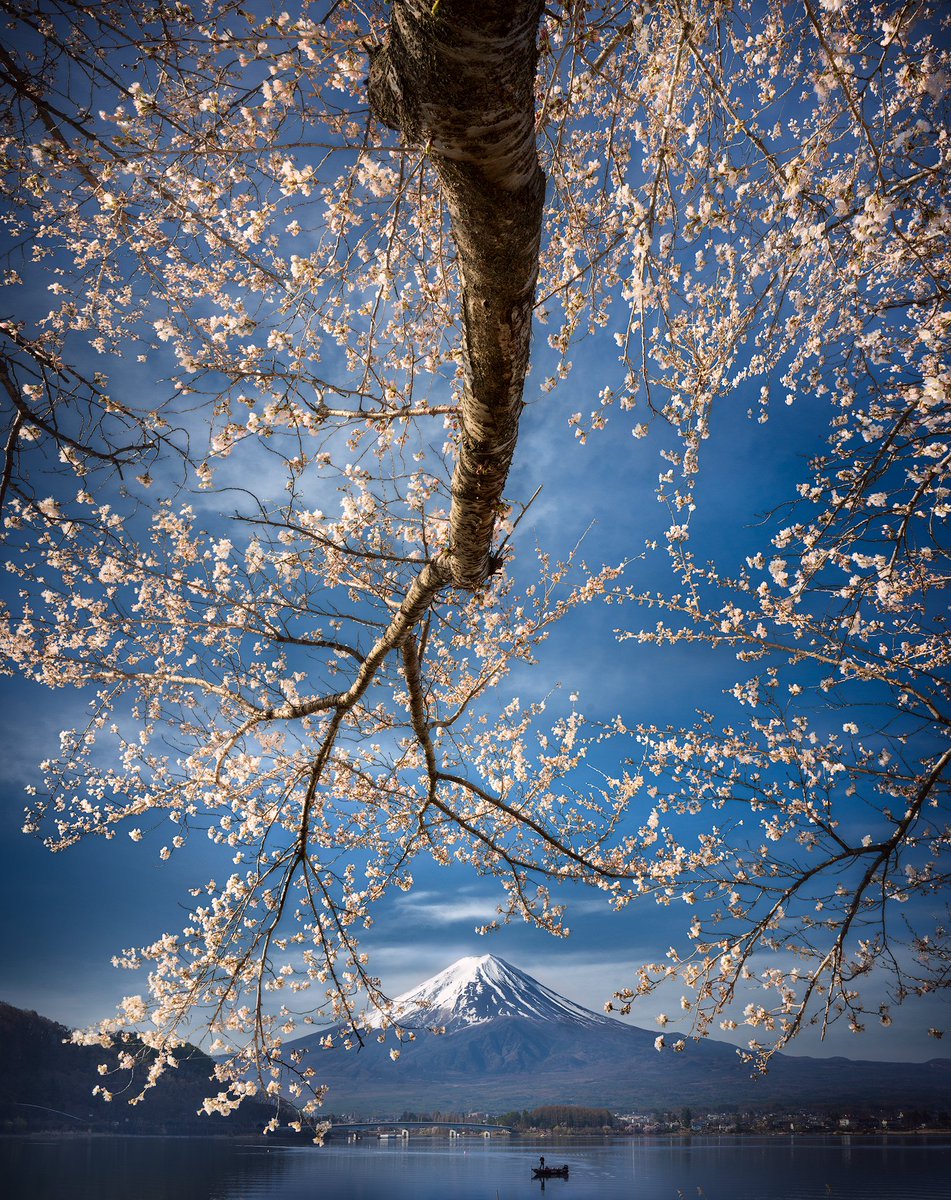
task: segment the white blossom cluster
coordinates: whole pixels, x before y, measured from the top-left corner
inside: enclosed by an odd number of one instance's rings
[[[250,1095],[290,1093],[300,1119],[314,1119],[324,1095],[316,1069],[283,1051],[300,1024],[331,1016],[351,1047],[366,1038],[365,1005],[382,1013],[380,1037],[402,1032],[359,941],[381,901],[413,886],[414,859],[465,865],[500,882],[497,923],[519,918],[565,936],[564,883],[590,884],[618,911],[638,902],[684,907],[683,939],[617,991],[621,1008],[676,982],[694,1034],[749,1027],[749,1057],[762,1060],[809,1024],[891,1022],[891,1005],[947,984],[948,934],[934,915],[948,882],[949,669],[947,520],[951,507],[951,253],[948,14],[939,3],[685,0],[549,5],[539,14],[534,130],[549,186],[536,301],[548,392],[572,376],[572,348],[589,335],[605,345],[604,385],[589,391],[575,373],[569,425],[579,445],[617,435],[631,455],[655,446],[662,533],[608,565],[545,549],[513,568],[528,497],[495,512],[493,575],[473,594],[428,582],[448,553],[453,467],[469,453],[458,402],[467,384],[457,249],[431,146],[408,144],[366,115],[367,45],[382,44],[394,4],[341,2],[316,21],[305,2],[279,14],[132,1],[106,13],[30,0],[5,78],[5,236],[32,249],[5,284],[44,297],[40,316],[0,323],[0,395],[8,427],[0,496],[10,590],[0,616],[3,668],[52,689],[75,689],[89,709],[42,766],[25,825],[60,850],[87,836],[122,837],[166,862],[199,837],[212,844],[221,870],[193,888],[184,928],[117,956],[117,966],[149,969],[149,986],[89,1039],[117,1043],[122,1068],[133,1028],[153,1052],[146,1087],[173,1063],[185,1029],[204,1022],[223,1060],[207,1112],[229,1112]],[[513,694],[558,622],[606,601],[625,643],[726,653],[737,662],[732,723],[701,714],[689,729],[628,723],[548,693]],[[822,444],[744,562],[717,565],[693,544],[708,448],[719,414],[740,404],[764,439],[777,404],[816,424]],[[662,560],[669,588],[644,587],[642,563]],[[862,983],[886,976],[889,1002],[863,1000]],[[452,4],[423,13],[436,35]],[[135,79],[108,65],[134,58]]]

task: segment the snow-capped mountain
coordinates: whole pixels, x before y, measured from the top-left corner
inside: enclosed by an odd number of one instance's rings
[[[596,1028],[617,1025],[608,1019],[564,998],[505,961],[492,955],[461,958],[447,968],[395,999],[395,1015],[400,1025],[441,1029],[445,1033],[452,1033],[501,1018],[524,1018],[536,1021],[556,1021]],[[380,1019],[376,1016],[368,1020],[369,1025],[379,1027]]]
[[[303,1052],[303,1068],[313,1068],[316,1082],[330,1084],[329,1109],[365,1114],[413,1111],[496,1111],[563,1103],[644,1110],[703,1105],[726,1106],[896,1104],[951,1106],[951,1059],[914,1064],[777,1056],[766,1078],[753,1078],[733,1046],[712,1039],[689,1043],[684,1053],[655,1050],[655,1033],[593,1012],[561,996],[502,959],[487,955],[464,958],[395,999],[394,1026],[382,1032],[380,1019],[366,1019],[357,1038],[349,1027],[326,1029],[288,1044],[286,1050]]]

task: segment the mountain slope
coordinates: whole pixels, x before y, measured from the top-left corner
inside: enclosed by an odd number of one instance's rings
[[[138,1106],[130,1107],[123,1098],[133,1096],[141,1085],[138,1073],[132,1081],[126,1071],[118,1083],[114,1075],[104,1080],[98,1073],[98,1064],[110,1059],[109,1051],[94,1047],[71,1044],[69,1029],[35,1013],[0,1002],[0,1130],[11,1132],[62,1129],[139,1133],[220,1134],[260,1131],[273,1114],[270,1106],[251,1100],[229,1118],[199,1114],[203,1098],[216,1092],[219,1086],[210,1082],[215,1062],[195,1047],[182,1047],[179,1069],[168,1071]],[[104,1084],[117,1094],[110,1104],[91,1093],[97,1084]]]
[[[331,1089],[328,1103],[335,1111],[396,1112],[405,1109],[467,1111],[530,1107],[548,1102],[645,1109],[703,1105],[726,1106],[902,1104],[951,1106],[951,1060],[904,1064],[779,1056],[765,1078],[752,1078],[733,1046],[710,1040],[689,1043],[685,1053],[656,1052],[653,1033],[595,1013],[562,997],[503,960],[490,956],[463,959],[396,999],[402,1028],[413,1035],[397,1043],[392,1029],[383,1034],[378,1020],[366,1022],[361,1049],[344,1050],[345,1029],[325,1030],[289,1044],[290,1049],[306,1051],[306,1062]],[[399,1049],[398,1061],[391,1061],[390,1049]],[[329,1031],[332,1048],[321,1045]]]
[[[462,958],[446,969],[395,999],[395,1004],[401,1020],[413,1026],[439,1027],[446,1033],[453,1033],[498,1019],[521,1017],[531,1020],[564,1022],[588,1028],[602,1028],[616,1023],[560,996],[510,964],[492,955]],[[368,1023],[378,1028],[379,1017]]]

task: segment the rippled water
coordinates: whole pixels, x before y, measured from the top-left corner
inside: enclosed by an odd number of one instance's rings
[[[433,1139],[312,1146],[206,1139],[126,1138],[0,1138],[0,1172],[7,1200],[376,1200],[525,1200],[543,1195],[546,1200],[830,1200],[951,1200],[951,1138],[772,1138],[610,1139],[594,1142],[534,1142],[527,1139]],[[550,1164],[569,1162],[569,1180],[531,1181],[531,1169],[541,1152]]]

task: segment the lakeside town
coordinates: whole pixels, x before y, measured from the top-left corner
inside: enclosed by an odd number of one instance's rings
[[[336,1130],[345,1130],[351,1138],[386,1136],[392,1131],[411,1135],[500,1136],[515,1134],[536,1137],[580,1137],[603,1136],[688,1137],[694,1135],[748,1135],[835,1134],[843,1136],[858,1135],[918,1134],[951,1130],[951,1112],[945,1110],[868,1108],[845,1111],[802,1108],[775,1108],[768,1111],[744,1110],[736,1107],[706,1112],[685,1107],[675,1111],[614,1113],[610,1110],[555,1104],[534,1109],[500,1113],[478,1112],[415,1112],[405,1109],[399,1116],[363,1117],[328,1114],[327,1119]]]

